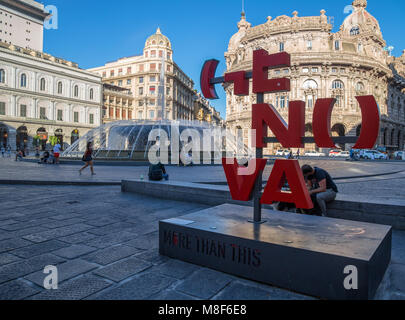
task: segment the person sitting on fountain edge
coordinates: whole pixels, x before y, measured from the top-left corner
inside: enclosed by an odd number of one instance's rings
[[[168,180],[168,175],[163,164],[159,162],[159,163],[155,165],[151,164],[149,167],[149,172],[148,174],[149,180],[154,181],[160,181],[164,178],[166,180]]]
[[[313,168],[308,165],[303,165],[302,170],[303,174],[308,184],[309,192],[314,205],[318,204],[321,210],[322,216],[326,216],[327,211],[326,206],[326,202],[330,202],[336,199],[336,196],[339,190],[328,172],[320,168],[315,167]]]

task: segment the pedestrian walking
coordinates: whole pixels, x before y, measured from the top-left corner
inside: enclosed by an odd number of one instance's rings
[[[57,143],[54,147],[53,149],[53,153],[55,161],[55,164],[59,164],[59,160],[60,154],[61,146],[58,141]]]
[[[86,150],[83,156],[82,161],[84,161],[86,163],[79,171],[80,176],[82,172],[85,168],[86,168],[90,166],[91,174],[94,175],[95,175],[94,171],[92,153],[93,155],[93,151],[92,142],[88,142],[87,145]]]
[[[7,151],[6,149],[7,153],[7,157],[10,158],[11,158],[11,147],[9,144],[7,147]]]

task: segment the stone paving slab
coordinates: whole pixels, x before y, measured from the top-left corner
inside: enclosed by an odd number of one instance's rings
[[[0,285],[0,300],[21,300],[34,295],[40,292],[40,290],[29,285],[23,281],[21,280],[17,280]]]
[[[220,291],[230,282],[235,278],[223,273],[208,269],[201,269],[193,274],[175,288],[178,291],[203,299],[210,299]]]
[[[182,293],[174,290],[165,290],[161,292],[160,293],[149,298],[151,300],[165,300],[174,301],[179,300],[177,301],[192,300],[200,300],[196,298]]]
[[[105,248],[114,245],[118,244],[123,243],[136,238],[137,234],[125,231],[123,231],[118,233],[114,233],[102,236],[98,236],[86,242],[87,245],[98,248]]]
[[[83,259],[105,266],[109,264],[125,258],[135,254],[141,250],[136,249],[136,248],[124,245],[115,245],[117,246],[110,247],[105,249],[99,250],[93,253],[91,253],[82,257]]]
[[[161,291],[165,289],[175,282],[176,280],[165,276],[148,272],[150,273],[145,273],[131,280],[109,290],[107,290],[97,295],[90,297],[90,299],[101,300],[139,300],[146,299],[151,296],[155,295]]]
[[[87,231],[92,228],[92,227],[85,224],[76,224],[76,225],[61,227],[62,228],[57,228],[42,232],[31,234],[23,237],[24,239],[29,240],[33,242],[39,243],[43,242],[60,237],[66,236],[85,231]]]
[[[33,258],[27,259],[0,267],[0,284],[6,282],[10,280],[16,279],[39,270],[43,270],[46,266],[51,265],[56,265],[60,263],[66,261],[62,258],[58,257],[51,254],[42,254],[44,255],[37,256]]]
[[[71,246],[62,248],[53,252],[53,254],[69,259],[73,259],[97,250],[96,248],[85,245],[73,245]]]
[[[26,240],[17,238],[18,239],[11,239],[0,241],[0,253],[10,251],[14,249],[15,249],[26,246],[31,245],[32,243]]]
[[[140,259],[148,261],[155,265],[158,265],[167,261],[170,260],[168,257],[161,255],[160,255],[158,250],[152,249],[153,250],[149,250],[136,254],[135,256]]]
[[[78,300],[83,299],[101,290],[106,288],[112,284],[105,280],[98,277],[85,275],[79,278],[61,284],[57,290],[47,290],[30,298],[32,300]]]
[[[1,253],[0,256],[0,266],[8,264],[22,260],[22,259],[18,257],[8,253]]]
[[[157,232],[153,232],[136,238],[136,239],[126,242],[125,244],[136,248],[144,250],[157,249],[159,246],[158,238],[158,234]]]
[[[75,244],[86,243],[91,240],[95,238],[97,238],[97,236],[90,234],[86,232],[80,232],[82,233],[78,233],[67,236],[64,236],[57,239],[71,244]]]
[[[170,259],[168,262],[161,264],[158,266],[152,269],[154,273],[155,272],[172,277],[173,278],[179,279],[183,279],[185,278],[194,272],[200,269],[200,267],[199,266],[184,262],[183,261],[175,260]]]
[[[125,279],[133,276],[140,272],[141,272],[151,267],[152,265],[151,263],[132,257],[112,264],[97,270],[93,273],[106,278],[107,278],[116,282],[119,282]]]
[[[58,283],[61,283],[65,281],[73,278],[82,274],[86,273],[99,267],[99,265],[92,263],[79,259],[70,260],[61,264],[57,265],[58,275]],[[47,274],[44,274],[42,270],[37,272],[33,273],[26,276],[24,278],[36,284],[41,287],[43,287],[43,282]]]
[[[10,252],[10,253],[22,258],[29,258],[54,251],[68,246],[69,245],[65,243],[57,240],[49,240],[51,241],[44,242],[40,244],[34,244],[21,248],[11,251]]]

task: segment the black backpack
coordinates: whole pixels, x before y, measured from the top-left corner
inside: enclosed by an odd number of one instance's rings
[[[149,179],[155,181],[159,181],[163,179],[163,172],[161,167],[162,166],[158,164],[156,165],[151,165],[149,168]]]

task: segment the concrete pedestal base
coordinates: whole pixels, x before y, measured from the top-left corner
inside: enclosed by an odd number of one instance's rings
[[[392,229],[388,226],[312,216],[301,215],[263,210],[263,218],[267,223],[256,225],[248,222],[252,214],[252,208],[235,205],[226,204],[174,219],[160,221],[159,228],[160,253],[170,257],[279,287],[320,298],[329,299],[372,299],[385,273],[391,258],[391,247]]]

